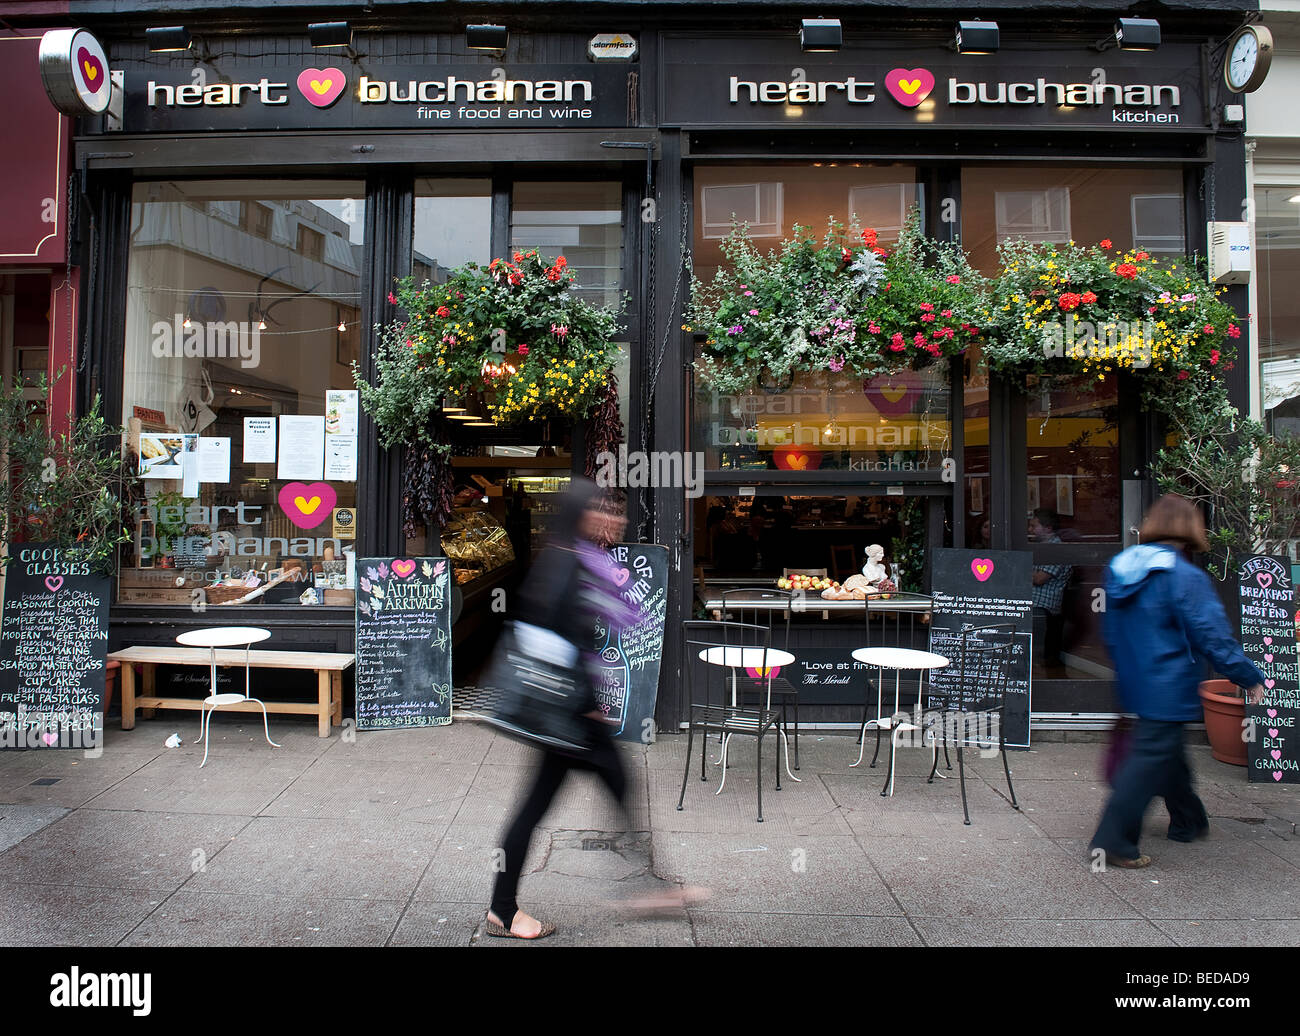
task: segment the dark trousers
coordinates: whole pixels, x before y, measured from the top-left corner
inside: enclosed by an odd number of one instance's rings
[[[1115,774],[1112,792],[1091,845],[1121,858],[1134,859],[1140,855],[1138,844],[1145,812],[1152,799],[1160,795],[1164,798],[1170,817],[1168,837],[1178,841],[1190,841],[1208,827],[1208,818],[1203,804],[1193,789],[1191,773],[1185,754],[1182,723],[1139,718],[1136,723],[1128,754]]]
[[[1042,629],[1041,652],[1042,664],[1049,667],[1059,667],[1064,665],[1061,653],[1063,648],[1065,617],[1063,613],[1054,614],[1043,608],[1035,606],[1033,610],[1038,626]],[[1040,634],[1037,627],[1034,632],[1036,637]]]
[[[569,771],[573,769],[595,771],[621,805],[624,804],[627,782],[614,740],[602,730],[597,736],[593,750],[584,757],[576,758],[549,751],[545,753],[540,771],[505,833],[502,847],[504,854],[503,869],[498,873],[492,897],[491,910],[508,929],[517,910],[516,892],[533,832],[546,812]]]

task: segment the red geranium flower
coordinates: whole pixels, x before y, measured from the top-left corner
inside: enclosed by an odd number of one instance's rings
[[[868,247],[874,248],[878,242],[878,236],[876,231],[870,227],[862,231],[862,237],[864,244]]]
[[[522,357],[528,355],[529,351],[529,347],[525,344],[520,344],[517,348],[518,355]]]
[[[525,257],[523,253],[516,251],[513,255],[513,259],[515,263],[522,262]]]
[[[896,331],[891,338],[890,349],[893,351],[902,351],[905,347],[902,333]]]
[[[562,270],[567,267],[567,259],[562,255],[556,259],[555,266]]]
[[[1211,335],[1215,333],[1215,330],[1213,326],[1207,323],[1203,328],[1203,333],[1207,335]]]
[[[1136,254],[1135,258],[1139,261],[1149,259],[1150,257],[1149,253],[1145,251],[1141,251]]]
[[[1178,380],[1186,380],[1188,377],[1188,372],[1185,370],[1181,370],[1178,375]]]
[[[1217,365],[1220,358],[1220,351],[1212,348],[1210,356],[1210,365]]]
[[[1241,331],[1238,325],[1230,323],[1227,330],[1228,336],[1235,339],[1241,337]]]
[[[936,318],[934,313],[923,313],[920,318],[922,322],[934,322]]]
[[[1116,274],[1125,279],[1135,279],[1139,271],[1136,266],[1130,263],[1122,263],[1116,267]]]
[[[1058,304],[1061,309],[1067,311],[1073,310],[1079,306],[1082,300],[1081,296],[1077,294],[1068,292],[1063,294],[1059,297]]]
[[[1109,239],[1102,239],[1100,242],[1100,247],[1103,249],[1108,250],[1112,248],[1112,241]]]
[[[957,285],[961,283],[961,278],[957,275],[950,275],[946,277],[946,282],[953,285]]]
[[[444,318],[449,317],[451,311],[444,305],[438,307],[435,312],[437,317]]]
[[[388,295],[388,302],[391,304],[396,304],[397,300],[394,294],[390,292]]]
[[[932,312],[935,308],[933,304],[929,303],[920,303],[919,308],[924,312]]]
[[[1081,302],[1084,304],[1089,304],[1097,302],[1097,295],[1089,290],[1081,295]]]
[[[852,262],[853,254],[847,247],[842,247],[841,252],[841,259],[844,264],[848,264]]]

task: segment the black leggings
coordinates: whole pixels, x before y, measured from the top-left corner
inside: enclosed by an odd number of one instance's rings
[[[614,740],[602,731],[596,739],[595,748],[584,758],[575,758],[547,751],[536,780],[507,829],[503,841],[504,869],[498,873],[492,897],[491,909],[506,928],[510,927],[518,907],[516,899],[517,888],[533,831],[546,812],[569,770],[595,770],[622,807],[626,791],[626,778]]]

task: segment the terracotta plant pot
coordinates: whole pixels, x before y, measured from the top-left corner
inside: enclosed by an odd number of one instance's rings
[[[1242,736],[1245,713],[1245,698],[1241,697],[1232,681],[1223,679],[1204,681],[1199,687],[1199,693],[1202,701],[1208,737],[1214,758],[1222,762],[1243,767],[1247,765],[1247,746]]]

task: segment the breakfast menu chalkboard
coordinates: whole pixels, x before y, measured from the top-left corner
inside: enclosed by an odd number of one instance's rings
[[[993,705],[981,697],[980,688],[989,686],[994,673],[973,673],[968,665],[964,680],[958,666],[963,630],[998,624],[1014,624],[1016,631],[1007,681],[1004,720],[1007,747],[1028,747],[1030,730],[1032,614],[1032,557],[1028,552],[948,549],[932,550],[932,619],[929,649],[950,659],[951,666],[931,672],[930,685],[935,691],[956,692],[963,713],[986,713]]]
[[[621,629],[605,619],[597,619],[593,647],[598,657],[593,682],[598,705],[615,727],[616,737],[631,741],[648,741],[655,707],[666,616],[668,556],[667,547],[656,545],[620,543],[610,548],[608,552],[612,580],[625,600],[641,610],[641,619],[633,625]]]
[[[88,563],[69,559],[65,549],[53,544],[13,544],[5,575],[4,608],[0,631],[0,747],[97,749],[102,745],[105,660],[108,647],[109,579],[92,573]]]
[[[1246,703],[1246,730],[1249,783],[1300,783],[1300,749],[1297,745],[1297,721],[1300,716],[1300,674],[1297,669],[1296,606],[1290,564],[1287,560],[1261,555],[1248,558],[1238,571],[1242,645],[1248,658],[1265,674],[1265,697],[1261,704]]]
[[[388,558],[361,559],[357,560],[356,661],[355,696],[357,730],[371,730],[450,724],[452,704],[450,588],[451,575],[446,558]]]

